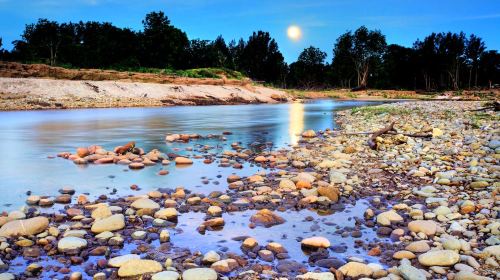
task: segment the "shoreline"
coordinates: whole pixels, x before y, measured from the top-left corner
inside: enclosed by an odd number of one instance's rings
[[[200,268],[199,274],[229,276],[233,279],[257,279],[265,276],[334,279],[368,277],[393,279],[409,272],[416,279],[443,278],[484,280],[498,278],[498,262],[500,246],[496,238],[500,233],[500,221],[498,217],[499,185],[497,174],[500,149],[498,113],[466,111],[480,108],[483,102],[426,102],[419,101],[387,104],[337,112],[340,130],[305,131],[298,146],[289,149],[258,152],[244,152],[246,147],[234,146],[222,156],[200,154],[200,159],[209,160],[204,164],[218,164],[228,168],[238,168],[238,164],[249,163],[262,167],[263,171],[247,177],[227,176],[228,188],[225,192],[215,192],[205,196],[183,188],[163,189],[110,199],[103,195],[91,203],[84,194],[77,197],[72,189],[62,189],[60,196],[42,201],[69,205],[58,215],[45,214],[53,228],[70,223],[81,224],[63,232],[47,229],[48,224],[35,234],[46,232],[53,237],[38,253],[45,254],[45,248],[51,247],[54,258],[70,255],[77,256],[81,265],[87,256],[104,252],[100,246],[112,251],[111,256],[103,257],[102,267],[85,263],[85,272],[95,277],[104,275],[105,268],[116,277],[138,276],[127,269],[110,266],[111,259],[125,253],[115,248],[134,243],[141,244],[147,259],[121,265],[141,269],[141,274],[155,274],[162,270],[180,274],[195,268]],[[333,245],[323,235],[335,230],[335,222],[317,220],[315,225],[323,230],[310,230],[300,235],[300,240],[279,239],[267,244],[269,238],[258,236],[260,243],[252,237],[252,229],[264,225],[272,232],[274,226],[289,223],[281,218],[288,211],[309,210],[342,212],[342,206],[358,202],[367,198],[369,204],[363,216],[356,217],[354,226],[339,227],[338,238],[352,237],[357,240],[355,246],[384,265],[370,262],[365,258],[345,257],[337,262]],[[228,251],[217,250],[218,260],[206,262],[208,252],[195,253],[183,248],[178,248],[168,232],[176,232],[177,225],[171,218],[194,212],[207,214],[197,229],[201,234],[230,227],[223,218],[226,213],[237,214],[250,209],[259,210],[260,216],[238,220],[249,228],[245,236],[232,236],[242,245]],[[121,159],[143,164],[140,168],[148,168],[149,164],[191,164],[173,155],[161,155],[133,149],[123,154],[88,147],[62,157],[99,169],[99,160],[104,164],[118,164]],[[380,130],[392,121],[396,121],[397,132],[410,134],[431,133],[431,138],[415,138],[401,134],[382,135],[376,139],[377,150],[370,149],[366,143],[370,135],[349,135],[356,132]],[[305,246],[316,251],[313,258],[308,258],[307,267],[285,253],[297,246]],[[70,248],[60,246],[63,239],[75,235],[87,237],[88,245]],[[41,235],[25,248],[35,247],[48,237]],[[29,197],[30,205],[40,205],[43,198]],[[370,231],[376,232],[378,239],[372,240],[363,235]],[[73,258],[60,269],[69,274]],[[97,236],[103,228],[107,230],[106,238]],[[186,138],[181,135],[170,139],[176,142]],[[160,239],[159,249],[149,244]],[[11,217],[21,215],[15,210]],[[30,218],[35,215],[33,211],[27,213]],[[115,243],[120,236],[121,245]],[[169,260],[166,256],[179,256]],[[390,240],[381,242],[378,237]]]

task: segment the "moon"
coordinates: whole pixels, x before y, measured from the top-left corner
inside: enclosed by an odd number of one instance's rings
[[[301,27],[299,27],[295,25],[292,25],[288,27],[287,31],[287,35],[289,38],[290,39],[294,41],[298,41],[302,36],[302,32],[300,28]]]

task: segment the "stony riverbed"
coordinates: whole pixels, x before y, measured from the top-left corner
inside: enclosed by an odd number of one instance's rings
[[[188,168],[193,164],[212,164],[236,170],[258,165],[263,170],[247,176],[231,175],[217,180],[228,182],[227,190],[203,194],[177,185],[143,193],[138,186],[132,185],[135,196],[100,196],[95,200],[70,188],[62,188],[59,195],[30,193],[23,208],[0,216],[0,269],[0,279],[115,279],[119,278],[168,279],[296,279],[498,279],[500,270],[500,191],[499,174],[500,142],[497,112],[472,110],[483,106],[482,102],[406,102],[343,111],[338,114],[339,130],[305,131],[299,144],[290,149],[248,149],[235,142],[230,149],[216,155],[201,147],[194,158],[154,151],[144,151],[131,142],[109,152],[97,146],[75,148],[74,152],[61,153],[60,157],[72,160],[76,164],[98,169],[103,164],[125,164],[131,169],[174,164]],[[377,137],[378,149],[373,151],[366,143],[370,135],[357,133],[375,131],[393,122],[398,133]],[[203,136],[167,135],[166,141],[185,143]],[[431,137],[404,136],[425,134]]]

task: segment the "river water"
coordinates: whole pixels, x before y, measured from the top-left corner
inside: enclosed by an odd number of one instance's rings
[[[226,177],[231,174],[247,176],[260,171],[260,167],[245,164],[243,169],[223,168],[213,164],[204,164],[198,159],[189,167],[179,168],[174,165],[147,167],[143,170],[133,171],[126,166],[114,165],[99,165],[77,166],[71,161],[51,156],[63,151],[74,152],[76,147],[97,144],[109,150],[132,140],[147,151],[155,148],[165,153],[173,152],[190,156],[197,154],[199,145],[210,145],[216,147],[209,152],[216,154],[229,149],[232,142],[240,142],[241,146],[258,149],[279,148],[296,144],[302,131],[309,129],[322,130],[335,127],[335,111],[361,106],[379,104],[375,102],[317,100],[312,102],[266,105],[214,106],[155,108],[95,109],[83,110],[10,112],[0,112],[0,142],[2,146],[2,155],[0,159],[0,211],[19,209],[25,202],[27,190],[37,195],[57,195],[60,188],[67,186],[74,188],[77,194],[86,193],[93,197],[104,193],[110,197],[142,193],[159,188],[172,188],[182,186],[197,193],[207,194],[215,190],[225,192],[227,188]],[[173,246],[205,253],[210,250],[239,252],[240,242],[234,239],[243,235],[253,236],[261,244],[272,241],[278,242],[288,249],[291,259],[307,265],[308,256],[300,249],[298,239],[320,234],[329,239],[338,250],[330,250],[330,256],[344,261],[353,256],[377,263],[377,258],[367,256],[367,252],[355,245],[355,238],[345,232],[345,228],[353,228],[355,218],[361,218],[368,205],[368,201],[360,200],[355,203],[328,215],[307,210],[279,212],[287,222],[272,228],[249,228],[249,218],[256,210],[223,214],[226,226],[220,231],[208,232],[202,237],[195,229],[203,222],[204,213],[189,212],[181,214],[177,226],[170,228]],[[200,139],[185,143],[165,143],[165,134],[172,133],[220,134],[225,131],[231,132],[226,141],[219,139]],[[21,255],[10,262],[8,271],[20,276],[26,268],[27,262]],[[380,242],[372,228],[361,228],[362,238],[365,242]],[[50,256],[42,256],[38,263],[48,267],[61,265]],[[133,252],[142,243],[138,241],[127,245],[117,253],[121,255]],[[60,275],[48,269],[39,275],[40,279],[51,279]],[[84,264],[70,267],[71,271],[83,271]],[[168,169],[170,173],[165,176],[156,175],[160,169]],[[143,190],[139,192],[130,190],[131,184],[136,184]],[[91,257],[85,263],[95,263],[100,257]],[[57,211],[59,207],[42,211]],[[112,189],[116,189],[115,195],[111,194]]]
[[[155,148],[165,153],[172,152],[189,155],[194,152],[186,151],[186,147],[192,147],[197,144],[217,146],[212,152],[220,152],[228,148],[232,142],[240,142],[244,146],[261,143],[272,142],[275,147],[283,147],[296,143],[301,132],[307,129],[317,130],[335,127],[334,112],[343,109],[374,104],[374,102],[317,100],[312,102],[265,105],[211,106],[190,106],[159,108],[132,108],[0,112],[0,141],[2,149],[0,160],[0,191],[2,195],[0,202],[1,210],[17,209],[24,204],[27,190],[38,195],[57,195],[57,190],[65,186],[73,187],[77,193],[88,193],[92,195],[107,194],[114,188],[118,190],[117,195],[123,195],[130,191],[129,186],[135,183],[144,190],[181,186],[202,193],[208,193],[214,190],[225,190],[225,176],[233,173],[244,175],[257,170],[247,166],[238,172],[231,168],[219,168],[215,165],[195,164],[188,168],[177,168],[173,165],[167,167],[171,173],[166,176],[158,176],[157,171],[164,167],[157,166],[138,171],[131,171],[119,165],[91,165],[84,167],[74,165],[71,161],[48,157],[64,151],[74,152],[76,147],[97,144],[108,150],[130,141],[136,141],[137,145],[148,151]],[[165,134],[172,133],[220,134],[224,131],[230,131],[233,135],[227,135],[227,141],[208,139],[193,141],[187,144],[165,143]],[[200,179],[204,176],[213,180],[209,185],[202,185]],[[215,175],[222,175],[222,182],[217,184]]]

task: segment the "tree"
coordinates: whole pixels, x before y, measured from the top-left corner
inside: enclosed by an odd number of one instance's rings
[[[478,37],[473,34],[472,33],[467,41],[466,51],[465,51],[467,63],[469,67],[469,76],[468,87],[471,88],[472,71],[475,73],[474,78],[474,87],[477,87],[478,78],[478,74],[479,60],[486,49],[484,41],[479,37]]]
[[[413,48],[408,48],[394,44],[390,44],[383,56],[382,72],[383,76],[379,85],[385,88],[406,89],[416,89],[416,52]]]
[[[500,84],[500,53],[495,50],[491,50],[483,52],[480,58],[479,63],[479,70],[481,74],[480,78],[483,79],[483,84],[488,85],[489,89],[495,84]]]
[[[324,84],[324,74],[325,68],[324,61],[326,57],[326,53],[317,48],[311,46],[303,50],[299,56],[297,62],[295,62],[290,65],[289,78],[289,83],[295,86],[299,86],[305,88],[319,87]]]
[[[189,46],[189,41],[186,34],[182,31],[170,25],[170,21],[166,15],[161,11],[159,12],[152,12],[146,15],[145,19],[142,22],[144,26],[144,30],[142,34],[143,50],[142,48],[143,63],[151,67],[164,68],[162,67],[183,68],[187,66],[185,62],[186,52]]]
[[[423,41],[417,40],[414,44],[414,50],[415,48],[418,63],[417,67],[420,71],[422,75],[424,82],[424,86],[425,90],[429,91],[433,88],[434,84],[433,84],[436,72],[439,72],[439,67],[437,47],[437,34],[433,32],[430,36],[425,37]]]
[[[449,32],[447,33],[441,33],[437,35],[438,54],[445,71],[448,75],[450,80],[451,87],[456,90],[459,88],[460,82],[460,73],[461,67],[464,63],[465,59],[465,44],[466,40],[465,35],[462,31],[458,34]]]
[[[48,59],[50,65],[56,65],[57,57],[62,38],[59,24],[54,21],[50,21],[46,19],[39,19],[36,24],[30,24],[26,25],[25,29],[22,35],[23,40],[27,43],[27,46],[32,56],[44,59]]]
[[[334,57],[338,55],[336,52],[341,53],[344,58],[348,57],[352,60],[357,77],[357,86],[364,89],[367,85],[368,79],[370,72],[370,66],[380,60],[386,48],[386,43],[385,36],[378,30],[369,30],[364,26],[362,26],[353,33],[349,31],[345,33],[338,39],[334,49]]]
[[[341,35],[336,41],[333,51],[332,67],[334,76],[337,78],[339,85],[343,88],[351,88],[351,82],[355,74],[355,70],[353,62],[352,55],[351,51],[353,47],[353,37],[351,31]]]
[[[249,37],[248,41],[245,45],[239,59],[239,68],[243,71],[250,77],[257,80],[274,83],[279,83],[283,84],[284,82],[286,66],[283,56],[279,50],[278,45],[268,32],[259,31],[254,33]]]

